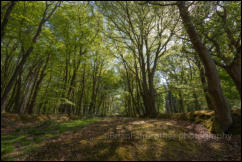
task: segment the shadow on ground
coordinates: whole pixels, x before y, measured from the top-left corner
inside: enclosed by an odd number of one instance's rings
[[[239,137],[232,137],[237,139],[236,140],[238,148],[232,148],[233,140],[224,138],[216,139],[216,136],[209,133],[205,127],[184,121],[147,119],[121,118],[106,118],[99,122],[88,125],[81,129],[65,133],[57,139],[45,141],[45,144],[38,149],[30,152],[25,158],[19,160],[62,160],[81,161],[92,160],[96,161],[103,160],[120,160],[124,161],[145,160],[234,160],[240,160],[241,141]]]

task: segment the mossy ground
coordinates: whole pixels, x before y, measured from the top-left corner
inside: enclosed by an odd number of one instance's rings
[[[199,124],[201,124],[206,127],[209,131],[210,132],[215,134],[219,133],[223,132],[222,131],[219,126],[219,125],[215,119],[214,111],[208,110],[198,110],[200,111],[196,111],[185,113],[166,114],[161,114],[160,113],[159,118],[174,119],[190,121]],[[229,134],[238,135],[242,134],[241,133],[241,109],[232,109],[232,114],[233,124],[229,130],[228,131]]]

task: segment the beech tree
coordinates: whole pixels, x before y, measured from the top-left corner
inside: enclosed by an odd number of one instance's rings
[[[8,97],[8,95],[14,83],[14,82],[22,69],[27,60],[27,59],[32,52],[35,44],[42,30],[43,26],[50,18],[54,13],[56,9],[60,6],[61,2],[57,2],[55,5],[53,2],[47,3],[49,2],[46,2],[44,12],[39,24],[37,30],[32,39],[31,45],[25,50],[23,46],[21,48],[21,54],[23,55],[13,74],[5,88],[2,96],[1,97],[1,110],[2,112],[5,108]],[[48,11],[51,6],[56,5],[49,11]],[[1,38],[2,40],[2,36],[1,34]]]
[[[208,50],[204,44],[202,42],[200,37],[192,23],[191,19],[189,15],[187,7],[184,2],[177,2],[177,5],[179,9],[181,17],[183,21],[184,26],[195,49],[204,65],[208,82],[208,90],[213,99],[213,100],[215,107],[215,112],[216,118],[218,121],[223,131],[227,131],[230,126],[232,123],[231,111],[221,88],[219,77],[216,68],[216,66],[210,55]]]
[[[114,115],[120,115],[134,117],[154,117],[163,113],[184,113],[199,110],[214,110],[217,123],[225,133],[232,123],[230,108],[241,108],[241,36],[241,2],[157,2],[153,1],[145,2],[92,2],[73,1],[69,2],[50,1],[46,2],[36,1],[31,2],[23,1],[2,1],[1,6],[1,112],[32,114],[61,114],[76,115],[84,117]]]
[[[119,41],[123,42],[126,49],[132,53],[132,56],[135,60],[135,74],[139,83],[144,106],[145,108],[145,116],[153,117],[157,114],[155,106],[155,101],[154,76],[156,71],[157,63],[160,57],[165,54],[176,28],[177,20],[176,14],[171,15],[171,12],[167,12],[174,9],[172,8],[161,10],[156,8],[152,8],[132,2],[108,2],[106,3],[100,3],[104,14],[110,22],[111,28],[117,31],[117,35],[112,34],[112,35],[108,37],[115,41]],[[122,60],[128,66],[125,61],[125,57],[121,52],[120,56]],[[165,18],[166,16],[170,16],[170,18]]]

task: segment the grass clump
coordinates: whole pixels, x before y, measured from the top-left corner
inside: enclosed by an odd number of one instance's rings
[[[24,135],[17,134],[11,133],[13,134],[2,136],[1,137],[1,154],[2,156],[9,153],[13,152],[13,151],[15,148],[15,146],[13,145],[18,144],[22,145],[24,142],[28,142],[26,140],[26,136]]]
[[[25,135],[13,134],[9,134],[11,135],[2,136],[1,139],[1,143],[3,144],[7,144],[5,145],[10,144],[11,144],[19,142],[27,138],[26,137]]]
[[[14,150],[14,146],[5,144],[1,144],[1,155],[6,155],[4,154],[10,153]]]
[[[62,122],[59,123],[53,120],[47,120],[41,123],[37,126],[28,130],[28,134],[36,136],[48,134],[50,137],[52,134],[61,133],[61,134],[67,131],[70,131],[77,130],[88,124],[98,121],[97,119],[87,119],[85,120],[76,120],[72,121]]]
[[[38,150],[40,147],[39,145],[30,145],[26,147],[25,146],[23,153],[24,154],[26,154],[32,151]]]
[[[72,131],[77,130],[88,124],[98,121],[97,119],[88,119],[84,120],[76,120],[68,122],[64,122],[57,125],[52,129],[59,130],[59,133],[63,133],[67,131]]]
[[[41,143],[45,138],[46,137],[36,137],[32,139],[35,141],[33,142],[37,143]]]

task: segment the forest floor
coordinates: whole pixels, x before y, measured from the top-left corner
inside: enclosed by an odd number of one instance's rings
[[[69,160],[73,161],[90,160],[121,160],[125,161],[130,160],[194,160],[241,160],[241,135],[225,135],[221,136],[210,134],[204,126],[186,121],[166,119],[144,119],[134,118],[114,117],[112,118],[99,118],[56,122],[53,120],[46,120],[37,124],[35,123],[26,123],[23,125],[14,124],[1,126],[1,160],[30,160],[34,161],[45,160]]]

